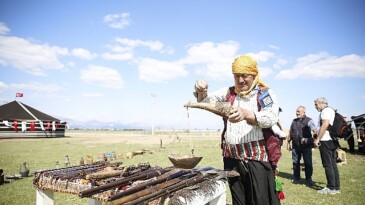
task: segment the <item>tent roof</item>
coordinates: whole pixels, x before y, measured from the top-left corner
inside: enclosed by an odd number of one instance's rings
[[[360,126],[364,128],[365,126],[365,113],[357,116],[353,116],[350,118],[354,121],[356,128],[359,128]]]
[[[9,103],[0,106],[0,120],[32,120],[51,121],[60,121],[60,120],[44,113],[25,104],[15,100]]]

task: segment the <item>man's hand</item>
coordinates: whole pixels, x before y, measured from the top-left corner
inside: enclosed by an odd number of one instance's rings
[[[290,142],[291,141],[287,141],[287,150],[289,151],[293,150],[292,149]]]
[[[318,139],[314,139],[313,143],[313,147],[316,148],[320,146],[320,143]]]
[[[241,108],[237,107],[233,107],[231,111],[231,115],[228,118],[229,121],[233,123],[239,122],[240,121],[245,120],[248,114],[248,110]]]
[[[289,133],[286,137],[287,143],[287,150],[289,151],[293,150],[292,149],[290,142],[292,141],[291,138],[290,131]]]

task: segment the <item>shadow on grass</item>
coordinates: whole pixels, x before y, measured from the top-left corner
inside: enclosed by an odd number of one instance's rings
[[[325,186],[325,184],[323,183],[321,183],[313,181],[313,182],[314,183],[310,184],[305,180],[302,179],[292,184],[304,185],[312,189],[317,190],[323,189]],[[291,181],[293,177],[293,174],[291,173],[283,172],[279,172],[279,177],[282,178],[289,179],[287,180]]]
[[[284,178],[290,180],[293,178],[293,174],[285,172],[280,171],[278,175],[280,176],[278,177]]]
[[[344,151],[348,154],[359,154],[357,153],[361,154],[361,153],[358,149],[354,149],[352,150],[345,147],[341,147],[343,146],[340,147],[338,148]]]

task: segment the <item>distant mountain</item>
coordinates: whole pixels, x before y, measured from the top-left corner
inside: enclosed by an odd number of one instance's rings
[[[104,122],[95,120],[85,121],[79,121],[67,118],[67,119],[61,117],[60,119],[63,119],[63,121],[66,121],[69,128],[70,129],[115,129],[119,130],[128,129],[150,129],[150,127],[145,125],[131,124],[127,124],[111,122]]]

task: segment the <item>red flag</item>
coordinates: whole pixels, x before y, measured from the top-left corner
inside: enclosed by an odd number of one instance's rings
[[[23,93],[16,93],[16,97],[23,97]]]
[[[31,122],[30,129],[31,132],[35,131],[35,122]]]
[[[18,123],[15,119],[13,122],[14,130],[16,132],[18,132]]]
[[[50,130],[51,128],[51,123],[49,121],[47,124],[47,128],[45,129]]]

